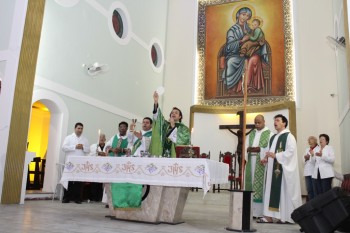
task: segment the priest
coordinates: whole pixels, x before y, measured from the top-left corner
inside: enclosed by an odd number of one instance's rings
[[[143,152],[149,152],[149,147],[151,142],[152,134],[152,119],[149,117],[145,117],[142,122],[142,130],[140,131],[136,131],[136,120],[133,120],[131,124],[130,123],[130,128],[127,135],[128,137],[129,147],[132,148],[131,153],[131,155],[138,157],[141,156]]]
[[[123,121],[119,123],[118,128],[119,133],[115,135],[106,143],[105,148],[107,149],[105,149],[108,154],[108,156],[115,156],[119,157],[124,156],[127,154],[130,154],[130,150],[128,147],[128,141],[126,133],[127,133],[128,127],[128,123],[127,123]]]
[[[142,185],[137,185],[129,183],[111,183],[110,187],[113,207],[126,210],[130,209],[141,208],[142,189]],[[130,155],[131,151],[128,147],[128,140],[127,135],[128,123],[124,122],[119,122],[119,133],[110,139],[106,144],[107,149],[106,149],[110,156],[115,156],[120,157]],[[109,187],[105,188],[108,190]]]
[[[246,145],[245,162],[246,160],[245,175],[245,190],[254,191],[253,196],[252,212],[254,217],[258,218],[263,216],[263,196],[265,176],[265,166],[261,161],[264,159],[265,155],[268,150],[268,146],[269,140],[273,133],[265,125],[265,120],[263,115],[260,114],[255,117],[254,121],[255,129],[250,132]]]
[[[157,92],[154,92],[153,97],[154,101],[154,105],[153,114],[154,122],[152,128],[152,138],[150,152],[154,155],[161,155],[167,157],[176,157],[175,147],[179,145],[190,145],[190,132],[188,127],[181,122],[183,117],[181,110],[175,107],[172,110],[169,116],[170,117],[168,121],[165,119],[158,105],[159,96]]]
[[[279,114],[274,117],[274,126],[277,132],[278,133],[271,137],[269,145],[269,150],[266,154],[264,161],[267,165],[266,183],[264,201],[264,217],[256,221],[259,223],[272,223],[274,219],[276,223],[294,223],[291,217],[291,213],[297,208],[302,205],[299,174],[297,152],[296,141],[294,137],[286,127],[288,126],[288,121],[286,117],[281,114]]]

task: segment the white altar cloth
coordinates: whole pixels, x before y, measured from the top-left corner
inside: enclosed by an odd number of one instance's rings
[[[212,184],[223,184],[228,183],[228,176],[229,171],[228,164],[207,159],[195,158],[151,158],[129,157],[104,157],[82,156],[69,156],[66,160],[65,167],[60,182],[66,189],[68,186],[68,181],[98,182],[101,183],[123,183],[127,182],[137,184],[143,184],[163,186],[182,187],[194,187],[203,188],[204,194],[208,192]]]

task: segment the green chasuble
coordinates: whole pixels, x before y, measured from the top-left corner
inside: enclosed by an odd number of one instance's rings
[[[166,121],[160,109],[158,108],[158,114],[157,119],[153,122],[152,127],[152,138],[150,148],[150,152],[152,155],[156,155],[160,156],[165,154],[166,150],[168,150],[173,158],[177,157],[176,156],[175,147],[179,145],[190,145],[190,132],[188,127],[181,123],[176,123],[175,126],[177,129],[177,140],[174,144],[168,137],[172,130],[168,121]]]
[[[262,203],[263,199],[263,193],[264,173],[265,169],[264,165],[260,163],[260,153],[256,153],[256,161],[254,174],[254,179],[252,179],[252,175],[251,172],[252,168],[251,153],[248,153],[248,160],[246,165],[245,190],[249,190],[254,191],[253,198],[253,202],[258,203]],[[266,130],[261,133],[261,135],[259,141],[259,146],[262,150],[262,148],[266,148],[268,145],[270,134],[270,130]],[[249,147],[252,147],[256,133],[256,130],[253,130],[249,135]]]
[[[271,188],[269,206],[269,210],[272,211],[279,211],[280,197],[281,191],[281,187],[283,171],[282,165],[278,162],[276,158],[274,159],[272,175]],[[285,133],[281,134],[278,139],[276,144],[275,153],[277,153],[285,151],[286,144],[288,135],[289,135],[289,131]],[[273,135],[270,140],[270,145],[271,145],[276,135]]]
[[[116,208],[140,208],[141,206],[142,192],[142,185],[127,183],[111,183],[111,190],[113,206]],[[127,148],[128,144],[128,142],[127,138],[123,139],[122,138],[118,138],[118,135],[115,135],[115,136],[112,143],[112,148],[120,147],[121,148]],[[116,155],[119,157],[124,155],[126,154],[121,152]],[[110,152],[109,156],[115,156],[115,154],[111,153]]]
[[[122,137],[118,137],[118,135],[115,135],[113,139],[112,146],[112,148],[115,148],[119,147],[124,149],[127,148],[128,144],[128,141],[126,136],[124,140]],[[111,152],[107,155],[110,156],[114,157],[115,156],[120,157],[126,154],[124,153],[126,152],[120,152],[117,154],[113,154],[115,153]]]
[[[142,185],[137,184],[125,183],[112,183],[111,186],[112,200],[114,208],[123,208],[127,209],[132,208],[139,208],[141,207],[142,195]]]

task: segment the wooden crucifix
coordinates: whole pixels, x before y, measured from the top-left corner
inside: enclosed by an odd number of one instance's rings
[[[245,75],[247,64],[247,59],[245,62],[245,67],[244,71],[242,75],[243,89],[243,111],[237,113],[240,117],[240,123],[238,127],[234,125],[228,126],[219,126],[219,128],[228,129],[233,133],[232,129],[238,129],[236,136],[238,137],[238,143],[237,147],[238,149],[241,139],[241,159],[239,159],[240,163],[240,180],[241,186],[239,191],[230,190],[230,204],[229,217],[230,221],[229,225],[225,230],[244,232],[252,232],[257,231],[252,228],[251,210],[252,196],[253,191],[249,190],[245,190],[244,185],[244,181],[243,177],[244,171],[243,161],[245,156],[246,135],[250,133],[251,129],[247,134],[246,132],[247,128],[254,128],[254,126],[246,124],[247,102],[247,81]],[[239,130],[243,131],[241,134],[237,134]],[[242,201],[237,203],[236,200],[240,200]]]
[[[236,113],[239,115],[239,124],[237,125],[219,125],[219,129],[225,129],[229,130],[232,134],[236,135],[238,140],[236,151],[238,156],[238,158],[236,158],[236,162],[237,160],[239,164],[239,176],[242,177],[242,171],[241,166],[242,162],[243,138],[243,127],[245,123],[244,115],[244,111],[240,111]],[[247,126],[246,124],[246,129],[251,129],[250,131],[245,134],[248,135],[255,127],[255,125],[253,124],[248,124]],[[238,132],[233,131],[235,128],[237,131]]]

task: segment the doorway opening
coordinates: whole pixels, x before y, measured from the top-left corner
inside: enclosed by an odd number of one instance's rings
[[[45,171],[47,151],[48,144],[50,123],[50,119],[51,115],[49,110],[46,105],[39,101],[36,101],[32,106],[30,123],[29,127],[27,143],[27,150],[31,152],[35,152],[36,156],[30,164],[28,168],[26,190],[41,190],[43,187],[45,175]]]
[[[42,175],[42,187],[38,190],[27,190],[25,197],[27,199],[36,199],[59,198],[62,193],[62,186],[58,185],[61,177],[61,166],[57,165],[65,162],[65,156],[61,149],[62,143],[64,138],[67,134],[67,129],[69,113],[66,105],[61,96],[51,91],[44,89],[38,89],[33,91],[31,120],[28,133],[28,151],[32,150],[36,152],[37,160],[40,158],[41,162],[33,163],[34,168],[30,168],[31,170],[35,170],[35,166],[38,166],[37,170],[45,172]],[[41,145],[37,146],[36,143],[32,142],[33,137],[31,135],[33,129],[35,136],[41,135],[42,140]],[[33,122],[36,117],[37,112],[39,112],[40,126],[36,126]],[[41,112],[37,110],[41,108]],[[44,169],[40,168],[44,165]],[[44,164],[42,159],[45,159]],[[52,195],[58,195],[55,197]]]

